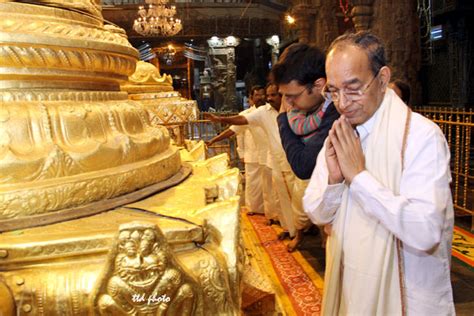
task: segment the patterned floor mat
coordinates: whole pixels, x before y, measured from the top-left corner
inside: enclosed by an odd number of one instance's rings
[[[320,315],[322,296],[322,280],[312,269],[298,253],[292,254],[287,251],[286,244],[277,239],[277,231],[270,226],[265,225],[265,217],[258,215],[249,216],[245,215],[250,222],[256,235],[269,257],[279,283],[284,290],[290,301],[292,306],[290,314],[303,315]]]
[[[452,255],[466,264],[470,267],[474,269],[474,234],[471,233],[459,227],[455,226],[453,232],[452,251]]]

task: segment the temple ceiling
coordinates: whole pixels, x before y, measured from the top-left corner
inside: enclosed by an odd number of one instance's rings
[[[261,0],[248,3],[242,1],[222,2],[213,1],[201,2],[175,2],[177,12],[176,17],[182,19],[183,30],[172,38],[177,39],[206,39],[212,36],[227,36],[232,35],[243,38],[267,37],[276,34],[283,34],[283,18],[288,6],[287,1],[277,1]],[[131,43],[143,40],[150,42],[163,42],[163,37],[145,37],[138,34],[132,28],[133,22],[137,17],[137,9],[140,3],[132,4],[115,1],[110,5],[111,1],[103,1],[103,15],[105,19],[125,29]]]

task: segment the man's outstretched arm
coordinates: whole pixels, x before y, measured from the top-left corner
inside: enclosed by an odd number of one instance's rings
[[[229,117],[223,116],[218,116],[211,113],[204,113],[203,116],[204,118],[209,120],[213,122],[217,122],[229,124],[234,125],[247,125],[248,123],[247,119],[242,115],[228,116]]]
[[[206,145],[209,146],[213,145],[214,143],[228,138],[234,135],[236,133],[229,128],[225,130],[218,135],[211,139],[210,141],[206,142]]]

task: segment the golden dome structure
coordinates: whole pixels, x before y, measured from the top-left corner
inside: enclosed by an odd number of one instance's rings
[[[60,3],[53,7],[12,2],[0,3],[1,29],[0,55],[2,60],[0,98],[2,105],[0,112],[1,145],[0,150],[0,229],[4,230],[21,226],[25,219],[45,220],[51,212],[70,209],[99,200],[109,199],[138,189],[168,178],[180,169],[179,152],[169,146],[169,136],[164,128],[151,124],[147,111],[139,103],[128,100],[127,94],[119,91],[119,82],[128,78],[135,68],[137,53],[124,37],[103,27],[102,22],[95,17],[57,7]],[[80,1],[72,1],[72,8],[80,7]]]
[[[241,263],[239,211],[239,170],[229,168],[226,155],[189,163],[182,162],[179,148],[171,144],[168,129],[157,124],[148,105],[120,90],[120,85],[131,79],[145,87],[160,86],[159,93],[169,93],[168,99],[187,103],[174,93],[168,75],[134,76],[138,55],[121,29],[104,25],[98,1],[76,0],[46,0],[26,3],[16,2],[0,2],[0,184],[0,315],[141,315],[145,314],[172,315],[236,315],[240,313],[240,285]]]

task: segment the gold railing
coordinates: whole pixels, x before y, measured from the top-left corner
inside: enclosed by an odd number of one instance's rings
[[[471,140],[474,127],[474,110],[461,110],[452,108],[430,107],[417,107],[413,109],[439,125],[447,140],[451,153],[451,159],[452,185],[453,201],[457,217],[471,216],[471,231],[474,231],[474,145]]]

